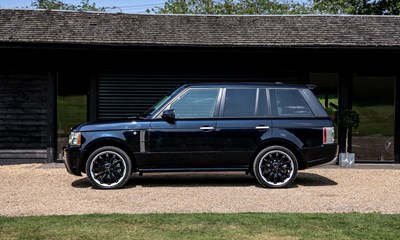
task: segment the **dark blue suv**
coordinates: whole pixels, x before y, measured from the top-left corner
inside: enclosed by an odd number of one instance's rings
[[[72,129],[68,145],[64,149],[64,162],[69,173],[76,175],[86,174],[95,188],[118,188],[123,186],[133,173],[184,171],[241,171],[252,174],[263,187],[289,187],[294,181],[299,170],[333,161],[337,154],[337,146],[334,141],[334,129],[330,118],[308,86],[280,84],[195,84],[182,86],[169,94],[152,108],[139,116],[125,119],[80,124]]]

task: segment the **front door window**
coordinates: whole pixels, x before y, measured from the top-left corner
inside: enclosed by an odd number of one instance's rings
[[[193,118],[209,118],[213,117],[217,100],[218,95],[219,93],[219,89],[191,89],[182,96],[174,103],[169,108],[175,110],[175,114],[177,119]]]

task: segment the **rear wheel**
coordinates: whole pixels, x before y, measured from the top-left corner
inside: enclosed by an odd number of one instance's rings
[[[290,186],[294,181],[297,175],[298,169],[298,165],[297,160],[294,154],[288,149],[284,147],[280,146],[270,146],[261,151],[256,157],[254,162],[253,167],[254,174],[257,180],[263,187],[278,188],[282,188]]]
[[[90,155],[88,160],[86,164],[86,173],[90,182],[95,188],[106,189],[113,189],[122,187],[129,179],[130,177],[132,166],[131,161],[129,157],[124,151],[119,148],[111,146],[106,146],[96,150]]]

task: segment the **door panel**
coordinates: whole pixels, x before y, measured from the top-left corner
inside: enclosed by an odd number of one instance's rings
[[[171,124],[161,120],[157,120],[151,123],[151,129],[149,133],[149,143],[150,159],[151,165],[161,167],[207,167],[214,159],[214,151],[216,120],[176,120],[175,124]]]
[[[255,119],[237,120],[221,119],[217,121],[216,138],[216,157],[223,165],[248,165],[256,146],[258,146],[261,141],[271,135],[271,121],[266,119]]]

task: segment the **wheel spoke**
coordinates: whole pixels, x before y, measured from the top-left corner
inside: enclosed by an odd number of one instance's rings
[[[100,179],[99,180],[102,185],[104,182],[105,177],[106,179],[106,173],[104,173],[99,176]]]
[[[123,176],[122,172],[122,168],[118,169],[113,169],[112,172],[113,176],[114,175],[116,179],[118,179]]]
[[[267,181],[271,181],[273,179],[274,175],[274,173],[273,172],[269,172],[269,176],[267,177]]]
[[[111,176],[110,173],[107,173],[107,184],[110,185],[112,184],[111,180]]]

